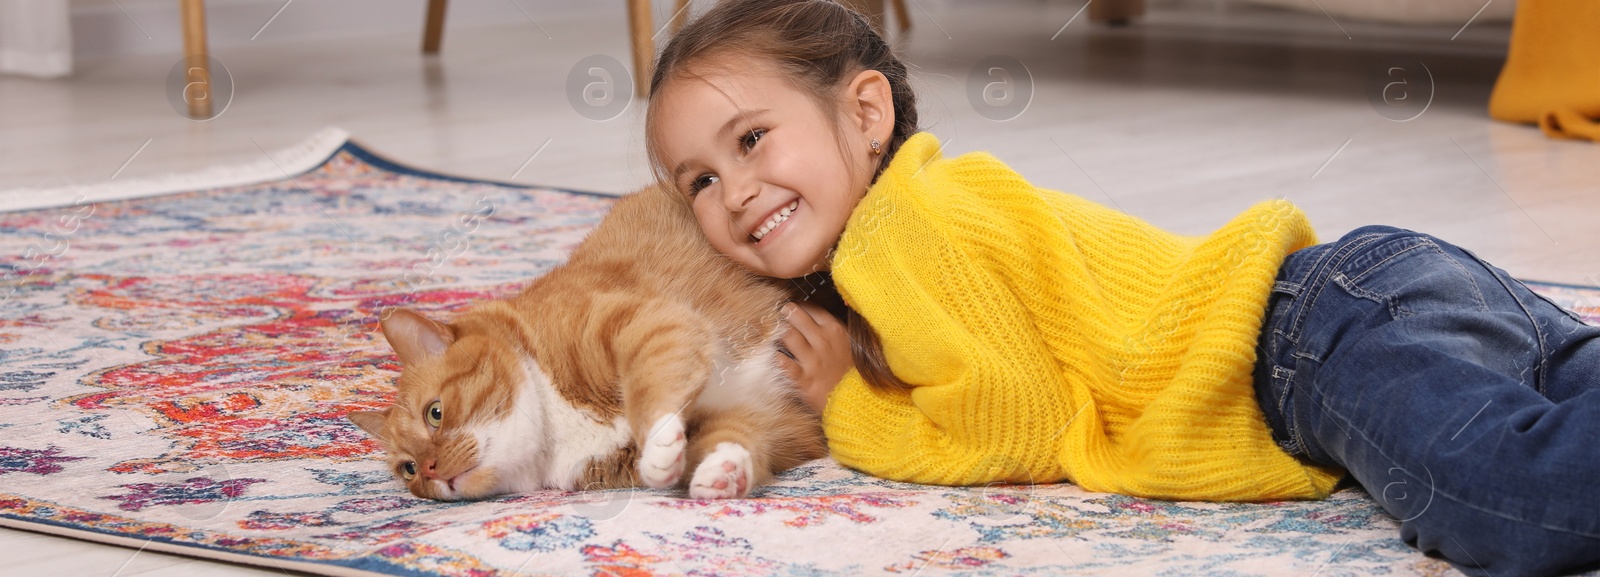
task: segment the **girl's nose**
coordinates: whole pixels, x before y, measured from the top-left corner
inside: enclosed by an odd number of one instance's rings
[[[753,179],[738,178],[726,179],[722,180],[723,199],[729,212],[740,212],[746,209],[757,194],[760,185]]]

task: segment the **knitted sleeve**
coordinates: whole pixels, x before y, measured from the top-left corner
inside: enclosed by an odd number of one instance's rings
[[[1326,496],[1342,472],[1308,467],[1275,445],[1255,400],[1252,381],[1256,341],[1275,274],[1285,255],[1316,241],[1305,215],[1284,200],[1259,203],[1203,238],[1179,236],[1087,199],[1034,187],[998,160],[981,152],[940,160],[937,139],[919,133],[908,140],[852,213],[830,264],[844,301],[871,323],[892,372],[911,386],[905,390],[875,390],[852,371],[834,390],[822,419],[836,460],[879,477],[930,484],[1073,481],[1086,489],[1174,499],[1253,500]]]
[[[900,391],[874,390],[855,372],[849,373],[831,396],[823,420],[834,456],[842,463],[881,477],[929,484],[966,485],[993,482],[1044,482],[1065,479],[1056,447],[1064,437],[1090,434],[1098,420],[1082,385],[1068,382],[1020,291],[1053,289],[1021,284],[1016,275],[1054,264],[1044,253],[1057,243],[1028,246],[1035,231],[1063,235],[1065,224],[1038,192],[991,156],[973,161],[933,164],[910,174],[889,172],[856,209],[833,262],[834,277],[846,302],[871,321],[893,372],[913,388]]]

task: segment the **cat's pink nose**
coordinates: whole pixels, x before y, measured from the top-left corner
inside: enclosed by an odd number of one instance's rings
[[[435,459],[429,458],[422,463],[422,472],[425,477],[431,479],[439,479],[435,469]]]

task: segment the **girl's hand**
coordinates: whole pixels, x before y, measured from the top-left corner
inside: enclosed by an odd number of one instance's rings
[[[793,355],[793,359],[778,352],[778,363],[796,383],[802,400],[820,415],[830,393],[853,366],[851,347],[846,327],[823,307],[809,302],[790,302],[781,308],[789,327],[781,339],[783,346]]]

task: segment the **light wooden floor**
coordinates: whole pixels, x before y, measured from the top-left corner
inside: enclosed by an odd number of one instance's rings
[[[1452,41],[1460,26],[1402,28],[1329,21],[1325,16],[1196,6],[1162,9],[1129,30],[1096,29],[1073,17],[1081,3],[1009,0],[981,3],[917,2],[913,34],[901,41],[921,100],[923,125],[948,143],[946,154],[989,149],[1040,186],[1079,193],[1183,233],[1204,233],[1257,200],[1281,195],[1304,206],[1326,240],[1365,223],[1392,224],[1438,234],[1525,278],[1600,285],[1600,145],[1547,140],[1536,129],[1488,121],[1485,103],[1503,55],[1506,25],[1472,24]],[[621,9],[611,16],[450,31],[437,61],[419,58],[414,35],[264,46],[218,53],[238,88],[224,115],[204,124],[180,117],[167,103],[164,84],[177,55],[90,60],[68,82],[0,78],[0,188],[109,179],[143,176],[249,160],[303,138],[325,125],[342,126],[381,152],[414,165],[472,176],[623,193],[646,181],[639,102],[609,122],[585,119],[568,104],[564,83],[569,69],[582,57],[601,52],[629,61]],[[0,529],[0,556],[19,574],[262,574],[259,570]],[[1019,117],[1002,123],[979,116],[967,99],[967,73],[980,58],[1004,54],[1025,63],[1034,83],[1031,104]],[[1436,82],[1428,109],[1413,121],[1397,122],[1381,117],[1364,94],[1371,82],[1382,80],[1384,60],[1403,57],[1424,63]]]

